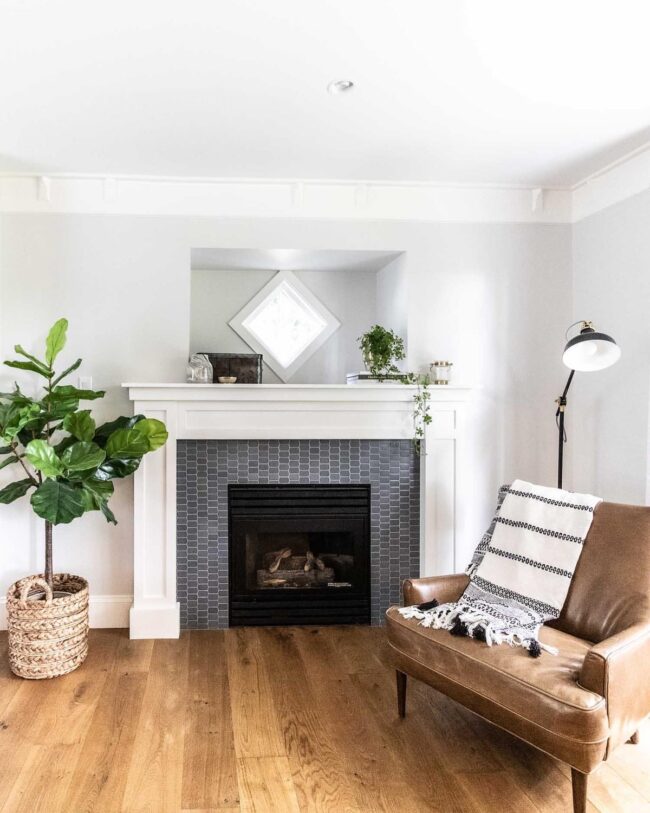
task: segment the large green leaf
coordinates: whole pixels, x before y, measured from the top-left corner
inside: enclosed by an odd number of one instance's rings
[[[41,360],[24,350],[24,349],[20,344],[14,346],[14,351],[19,354],[25,357],[34,363],[42,368],[49,373],[51,372],[51,368]]]
[[[96,425],[89,410],[83,410],[66,415],[63,424],[63,429],[69,432],[80,441],[90,441],[93,439]]]
[[[71,365],[67,368],[61,373],[52,380],[52,386],[55,386],[68,375],[75,370],[78,369],[82,362],[82,358],[79,358]]]
[[[106,452],[94,443],[86,441],[80,441],[75,443],[65,450],[61,457],[61,462],[66,471],[73,472],[88,471],[92,469],[96,469],[104,460],[106,456]]]
[[[107,521],[117,526],[117,521],[113,513],[106,502],[102,502],[100,508]]]
[[[118,429],[109,436],[106,446],[107,457],[113,459],[128,459],[139,458],[149,451],[149,441],[147,437],[134,428],[130,429]]]
[[[87,479],[83,480],[83,485],[95,495],[100,500],[106,501],[114,494],[114,486],[112,482],[107,480],[99,480],[94,476]]]
[[[12,368],[34,372],[46,378],[51,378],[53,371],[44,366],[31,361],[21,362],[23,361],[5,361],[4,364]]]
[[[65,437],[58,443],[53,447],[59,456],[61,456],[65,450],[77,442],[76,438],[70,435]]]
[[[22,406],[16,402],[12,402],[8,404],[0,406],[0,436],[5,443],[10,443],[15,437],[40,411],[39,405],[35,403],[30,403],[26,406]]]
[[[65,345],[66,341],[66,336],[68,325],[67,319],[61,317],[51,328],[46,340],[46,359],[47,365],[51,368],[54,361]]]
[[[8,400],[20,405],[21,406],[26,406],[34,402],[33,399],[23,393],[16,384],[13,392],[6,392],[0,393],[0,399]]]
[[[121,416],[112,421],[103,424],[96,429],[94,440],[101,445],[105,445],[106,441],[110,435],[118,429],[127,429],[132,428],[136,423],[145,418],[145,415],[136,415],[132,416]]]
[[[63,482],[49,479],[40,484],[31,497],[31,504],[36,514],[42,518],[56,525],[69,523],[74,519],[81,516],[86,510],[80,489]]]
[[[25,479],[13,482],[6,486],[0,490],[0,503],[4,504],[8,504],[25,495],[30,488],[34,485],[34,481],[30,479]]]
[[[4,468],[8,466],[19,462],[19,457],[14,454],[4,459],[0,464],[0,469]]]
[[[53,388],[51,392],[43,399],[53,403],[60,401],[66,401],[71,399],[82,400],[93,400],[105,397],[105,391],[95,390],[79,389],[71,385],[60,385]]]
[[[25,450],[25,455],[29,462],[46,477],[50,478],[59,476],[64,472],[64,467],[54,448],[47,443],[47,441],[40,439],[35,439],[28,443]]]
[[[132,474],[138,469],[141,458],[133,458],[131,459],[115,459],[105,460],[97,470],[94,476],[100,479],[105,480],[124,478]]]
[[[109,481],[100,481],[93,478],[81,482],[80,487],[80,492],[84,501],[86,511],[103,510],[107,503],[108,499],[112,496],[114,489],[113,483]],[[108,521],[116,521],[111,520],[107,517]]]
[[[63,419],[69,414],[78,410],[80,400],[93,400],[104,396],[104,391],[85,390],[81,390],[69,385],[62,385],[53,388],[51,392],[45,395],[43,399],[43,407],[48,417],[53,420]]]
[[[168,437],[168,433],[164,423],[156,419],[144,419],[135,424],[134,429],[139,432],[147,438],[149,446],[148,451],[153,451],[164,445]]]

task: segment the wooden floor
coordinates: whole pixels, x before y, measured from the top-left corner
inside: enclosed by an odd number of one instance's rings
[[[173,641],[130,641],[125,631],[96,630],[91,633],[91,652],[85,665],[71,675],[52,681],[25,681],[12,677],[6,664],[6,634],[0,636],[0,810],[13,812],[147,811],[155,813],[170,811],[338,811],[434,812],[565,813],[571,810],[569,769],[480,720],[432,690],[410,682],[407,718],[401,722],[396,715],[394,680],[383,629],[357,627],[251,629],[187,633]],[[590,778],[590,813],[638,813],[650,810],[650,730],[639,746],[625,745]]]

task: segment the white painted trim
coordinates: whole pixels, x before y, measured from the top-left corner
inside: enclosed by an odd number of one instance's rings
[[[174,601],[170,606],[154,606],[130,607],[130,639],[155,639],[168,638],[175,639],[180,636],[180,605]]]
[[[579,182],[573,189],[573,221],[577,222],[593,214],[650,188],[650,142]]]
[[[95,595],[91,593],[89,603],[89,619],[91,628],[129,628],[129,613],[134,597],[130,595]],[[6,597],[2,596],[0,600],[0,630],[6,630],[7,626],[5,609],[6,605]]]
[[[0,174],[0,212],[128,214],[231,217],[256,217],[457,222],[480,222],[565,223],[571,221],[571,189],[544,189],[539,206],[531,206],[533,186],[487,184],[477,185],[371,180],[154,177],[81,175],[73,174],[40,176],[36,174]]]
[[[304,364],[333,334],[341,326],[339,321],[298,277],[290,271],[278,271],[271,280],[259,290],[245,306],[228,323],[233,329],[254,351],[263,355],[265,363],[279,376],[282,381],[287,382]],[[272,293],[284,284],[295,291],[293,299],[298,300],[305,310],[311,309],[322,321],[324,326],[320,334],[287,366],[283,365],[274,353],[271,347],[248,328],[246,321],[265,303]]]
[[[168,442],[154,453],[146,456],[135,474],[134,507],[134,600],[130,615],[132,638],[175,638],[180,633],[180,611],[176,595],[176,446],[179,439],[396,439],[413,437],[413,396],[417,387],[398,384],[362,385],[208,385],[127,383],[134,410],[165,421],[169,434]],[[468,388],[455,385],[430,389],[431,422],[426,428],[421,484],[421,576],[452,572],[455,559],[457,485],[466,479],[457,472],[457,439],[460,415],[471,394]]]
[[[82,174],[0,173],[0,212],[133,214],[194,216],[388,220],[406,221],[512,223],[568,223],[575,222],[650,187],[650,145],[649,141],[570,186],[541,187],[537,184],[480,184],[351,179],[243,178]]]

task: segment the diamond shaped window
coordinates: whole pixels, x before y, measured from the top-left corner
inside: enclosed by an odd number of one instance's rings
[[[279,272],[230,322],[231,327],[255,350],[263,354],[266,362],[282,380],[287,381],[306,360],[333,334],[340,324],[333,315],[292,272]]]

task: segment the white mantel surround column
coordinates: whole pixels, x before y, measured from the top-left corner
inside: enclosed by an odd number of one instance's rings
[[[145,457],[135,476],[134,507],[134,599],[130,614],[130,638],[174,638],[180,635],[180,617],[176,594],[176,441],[182,439],[402,439],[413,437],[413,396],[417,388],[403,385],[230,385],[150,384],[126,384],[135,411],[166,422],[170,437],[163,448]],[[450,386],[430,387],[432,420],[427,429],[421,464],[421,576],[454,571],[455,558],[457,484],[461,479],[457,470],[458,444],[462,442],[462,409],[469,396],[469,388]]]

